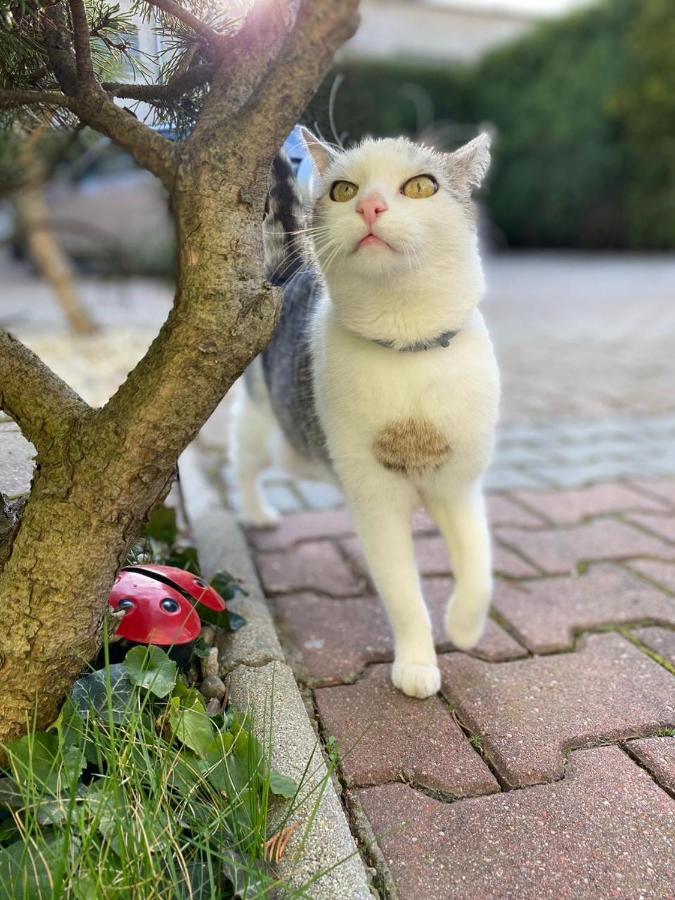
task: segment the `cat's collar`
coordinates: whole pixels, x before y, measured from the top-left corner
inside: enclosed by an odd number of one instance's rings
[[[459,331],[453,330],[444,332],[434,338],[429,339],[399,346],[396,341],[389,341],[377,339],[370,339],[379,345],[387,348],[394,349],[400,352],[419,352],[428,350],[437,347],[448,347],[451,341]]]

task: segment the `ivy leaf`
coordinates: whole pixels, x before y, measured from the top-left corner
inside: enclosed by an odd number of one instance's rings
[[[163,698],[170,694],[176,684],[177,672],[177,666],[160,647],[152,645],[145,647],[136,647],[128,652],[123,663],[131,683],[147,690],[159,698]]]
[[[121,722],[129,718],[132,712],[133,687],[123,664],[114,664],[104,669],[98,670],[77,680],[73,686],[70,696],[78,712],[85,720],[92,712],[99,720],[108,721],[109,715],[115,723]]]

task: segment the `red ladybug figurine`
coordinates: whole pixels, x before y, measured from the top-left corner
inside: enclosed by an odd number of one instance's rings
[[[108,601],[112,612],[125,611],[116,633],[117,638],[122,639],[115,655],[126,652],[129,643],[138,644],[153,644],[177,649],[169,652],[176,660],[186,664],[191,656],[192,646],[201,631],[201,622],[193,603],[199,602],[212,609],[220,611],[227,607],[222,597],[203,579],[185,570],[174,567],[158,565],[137,565],[123,568],[116,578]]]

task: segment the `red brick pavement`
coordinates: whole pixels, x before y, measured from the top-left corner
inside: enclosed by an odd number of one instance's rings
[[[520,492],[489,497],[497,578],[493,616],[479,646],[470,654],[455,652],[442,631],[442,612],[453,583],[445,545],[424,512],[414,516],[417,551],[443,675],[442,694],[422,702],[404,697],[392,688],[387,677],[392,645],[384,611],[376,597],[345,510],[303,513],[287,517],[276,531],[252,531],[249,536],[261,576],[298,679],[312,691],[320,732],[338,744],[341,776],[353,814],[354,826],[378,871],[377,884],[393,886],[399,898],[506,897],[671,897],[675,834],[675,502],[672,483],[652,480],[553,492]]]

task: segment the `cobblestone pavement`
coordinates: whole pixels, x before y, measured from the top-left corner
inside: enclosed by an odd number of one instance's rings
[[[479,897],[672,898],[672,862],[675,852],[675,480],[646,478],[551,490],[516,489],[489,495],[497,577],[493,611],[485,635],[473,653],[456,652],[442,632],[442,612],[453,583],[445,548],[428,517],[417,513],[414,523],[419,564],[432,617],[443,678],[440,694],[424,701],[407,698],[390,686],[389,667],[393,649],[384,611],[369,580],[345,509],[313,510],[288,515],[277,530],[250,530],[249,540],[290,661],[313,709],[322,739],[338,756],[345,801],[382,895],[407,900]]]

